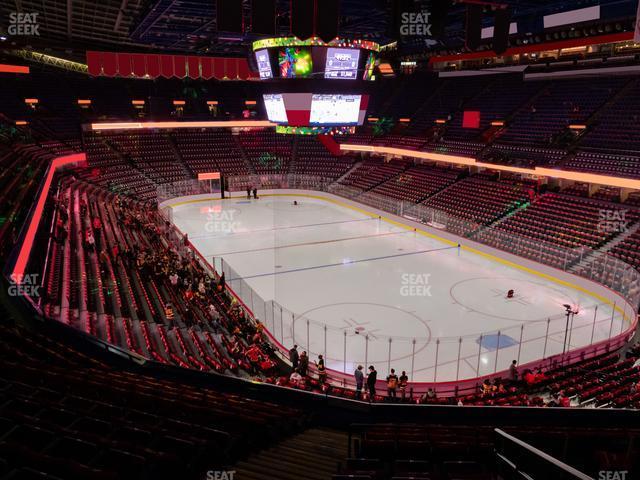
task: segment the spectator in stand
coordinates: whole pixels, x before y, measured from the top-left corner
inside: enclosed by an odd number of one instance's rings
[[[59,211],[60,217],[62,220],[62,221],[66,223],[69,218],[69,216],[67,208],[65,204],[63,203],[62,202],[59,206]]]
[[[219,278],[218,287],[218,291],[223,292],[225,291],[226,283],[226,279],[224,271],[220,276]]]
[[[306,377],[308,373],[308,369],[309,361],[306,350],[305,352],[304,350],[300,355],[299,360],[299,367],[298,365],[299,372],[302,376]]]
[[[289,360],[291,361],[292,365],[292,370],[295,371],[297,370],[299,362],[299,354],[297,349],[297,345],[294,345],[289,351]]]
[[[165,307],[165,316],[171,328],[172,326],[173,328],[175,317],[173,307],[171,303],[167,303]]]
[[[105,271],[109,262],[109,257],[106,251],[102,250],[99,256],[99,262],[101,270]]]
[[[185,324],[189,327],[193,326],[194,323],[193,319],[193,315],[191,310],[187,304],[184,308],[183,315],[183,320]]]
[[[428,388],[427,392],[425,394],[424,399],[426,403],[430,403],[437,399],[437,395],[434,389],[432,388]]]
[[[173,288],[178,286],[179,279],[180,279],[176,272],[174,271],[169,277],[170,282]]]
[[[567,408],[571,406],[571,402],[569,398],[565,395],[563,391],[560,391],[558,397],[558,402],[560,407]]]
[[[523,376],[524,381],[527,387],[532,387],[536,382],[536,377],[534,373],[530,370],[526,370]]]
[[[96,216],[96,217],[93,218],[92,223],[92,224],[94,231],[100,231],[102,227],[102,224],[100,218]]]
[[[95,251],[95,239],[91,231],[89,230],[88,229],[86,236],[86,242],[87,250],[91,252]]]
[[[518,378],[517,360],[513,360],[509,368],[509,380],[513,383],[517,382]]]
[[[361,399],[362,395],[362,390],[364,382],[364,378],[363,367],[362,365],[359,365],[355,371],[354,376],[356,384],[356,394],[355,398],[357,399]]]
[[[133,263],[135,257],[133,253],[129,248],[130,247],[126,246],[123,252],[122,259],[126,267],[130,267]]]
[[[299,386],[299,385],[303,378],[298,371],[294,369],[294,370],[290,376],[289,380],[292,386],[296,387]]]
[[[402,372],[399,378],[399,387],[401,394],[401,398],[403,402],[406,398],[406,391],[408,384],[408,377],[405,371],[402,371]]]
[[[318,373],[320,383],[322,384],[326,383],[327,377],[326,369],[324,359],[323,360],[323,355],[318,355],[318,359],[315,363]]]
[[[59,222],[57,236],[56,235],[56,240],[60,245],[64,245],[66,241],[68,236],[68,232],[64,223],[60,220]]]
[[[262,360],[262,353],[257,345],[254,344],[249,347],[245,353],[247,360],[255,367],[259,367],[259,365]]]
[[[376,392],[377,372],[372,364],[369,368],[369,373],[367,377],[367,386],[369,394],[369,401],[374,403],[375,399]]]
[[[395,401],[397,398],[397,392],[396,392],[398,384],[398,377],[395,373],[395,369],[391,369],[390,373],[386,379],[387,385],[388,399]]]

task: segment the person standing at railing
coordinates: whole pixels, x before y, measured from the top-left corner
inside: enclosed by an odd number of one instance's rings
[[[289,351],[289,360],[291,361],[292,365],[292,370],[294,371],[298,368],[299,360],[299,354],[297,349],[297,345],[294,345]]]
[[[371,403],[375,401],[376,390],[377,372],[372,364],[369,368],[369,373],[367,379],[367,384],[369,395],[369,399]]]
[[[364,378],[363,367],[362,365],[359,365],[355,371],[354,374],[356,385],[356,391],[355,398],[359,400],[362,396],[362,390],[364,382]]]
[[[403,402],[405,401],[406,397],[406,391],[408,384],[408,377],[405,371],[402,371],[402,372],[399,378],[399,387],[401,394],[401,398]]]
[[[518,380],[518,376],[517,361],[513,360],[509,368],[509,379],[512,383],[516,383]]]
[[[394,402],[397,398],[397,392],[396,392],[398,384],[398,377],[395,373],[395,369],[391,369],[390,374],[386,377],[387,385],[388,398]]]
[[[309,360],[306,351],[303,351],[300,355],[298,369],[300,374],[304,377],[306,377],[308,373]]]
[[[319,380],[321,384],[327,383],[326,382],[327,378],[327,374],[324,359],[322,355],[318,355],[318,359],[315,363],[318,371]]]

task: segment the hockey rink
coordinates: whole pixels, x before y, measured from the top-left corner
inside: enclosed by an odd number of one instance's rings
[[[613,337],[627,328],[621,309],[585,293],[526,271],[503,264],[497,259],[460,249],[454,244],[388,221],[367,212],[327,199],[280,194],[249,200],[243,198],[172,201],[172,219],[208,261],[226,272],[227,282],[286,349],[295,344],[310,353],[311,361],[324,354],[329,368],[351,374],[358,364],[375,365],[381,378],[387,375],[389,368],[407,372],[412,382],[443,382],[476,377],[503,370],[516,358],[522,364],[570,350]],[[564,303],[575,307],[579,312],[570,319],[568,331]],[[506,298],[509,288],[516,292],[512,299]]]

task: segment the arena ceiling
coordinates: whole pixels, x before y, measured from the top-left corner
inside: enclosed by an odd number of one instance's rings
[[[247,46],[258,37],[249,33],[235,36],[218,34],[216,23],[215,0],[2,0],[0,10],[2,15],[1,34],[6,36],[11,12],[38,13],[39,36],[8,38],[4,46],[10,42],[23,46],[28,45],[35,49],[52,48],[81,51],[87,49],[164,50],[174,52],[203,53],[222,55],[246,54]],[[341,0],[340,32],[342,36],[373,39],[384,44],[393,40],[387,36],[387,30],[391,0]],[[638,0],[491,0],[512,6],[515,20],[525,20],[553,13],[600,4],[631,18]],[[440,46],[455,48],[464,43],[464,20],[465,4],[455,4],[449,14],[446,35]],[[277,23],[280,34],[288,34],[290,0],[278,0]],[[433,47],[433,42],[420,41],[411,47],[425,49]],[[243,0],[248,19],[251,0]],[[431,0],[416,0],[427,8]]]

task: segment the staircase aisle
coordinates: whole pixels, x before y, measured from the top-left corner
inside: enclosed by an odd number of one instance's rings
[[[240,480],[330,480],[332,475],[337,472],[338,463],[346,457],[347,453],[348,435],[343,432],[322,428],[313,428],[251,456],[247,459],[239,462],[232,469],[236,471],[235,479]]]

